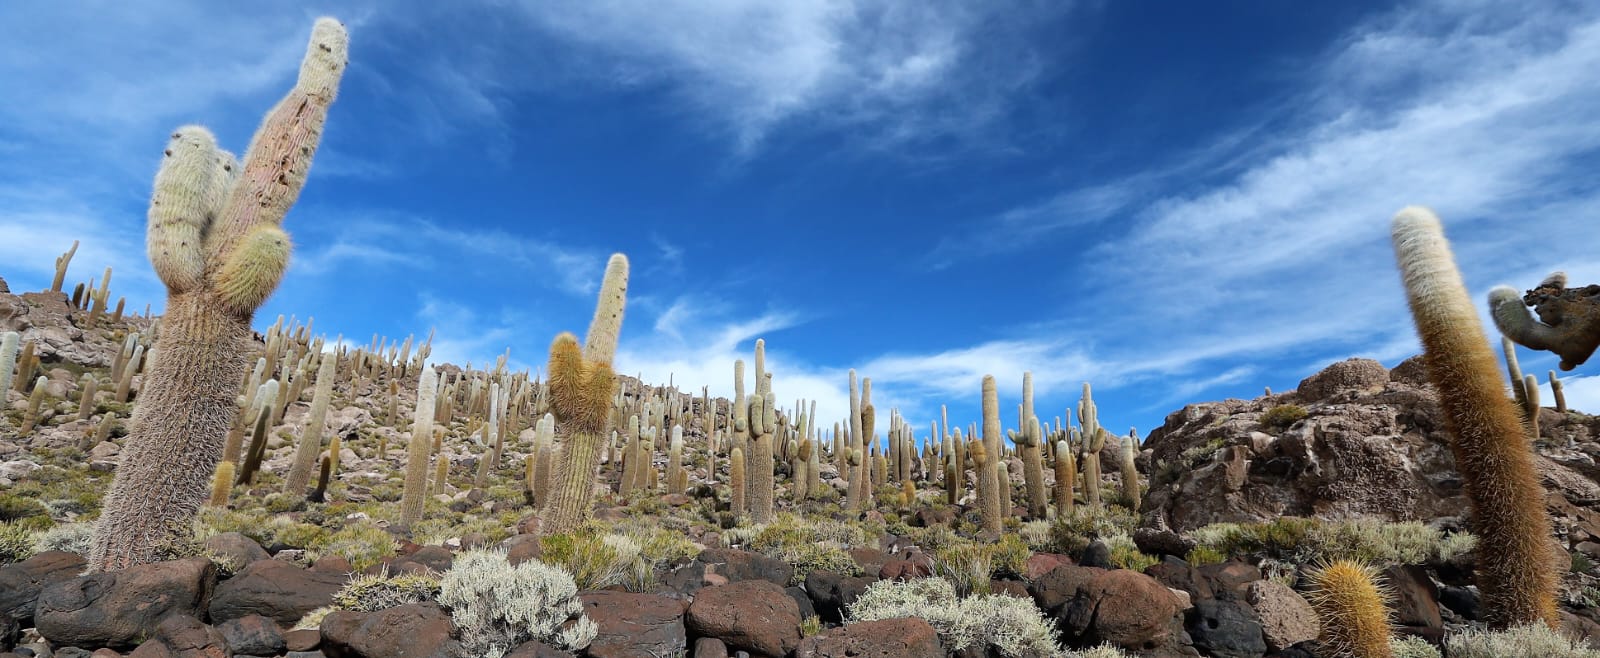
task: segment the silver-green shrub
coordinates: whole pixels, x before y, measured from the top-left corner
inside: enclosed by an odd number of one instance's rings
[[[1054,627],[1031,601],[1003,595],[991,595],[960,598],[951,584],[942,578],[932,577],[903,582],[880,581],[868,587],[849,609],[852,622],[913,617],[921,618],[934,627],[946,649],[959,652],[969,646],[979,646],[1010,658],[1060,657],[1071,656],[1060,649]]]
[[[1542,658],[1600,658],[1600,652],[1583,647],[1541,623],[1498,631],[1486,631],[1470,630],[1448,636],[1444,643],[1450,658],[1505,658],[1523,656]]]
[[[572,575],[534,559],[512,566],[501,551],[471,550],[457,556],[452,567],[441,579],[437,601],[450,611],[464,648],[473,655],[500,658],[513,647],[531,640],[538,640],[574,651],[587,647],[597,632],[595,624],[582,614],[582,606]],[[575,621],[567,628],[562,628],[569,621]]]

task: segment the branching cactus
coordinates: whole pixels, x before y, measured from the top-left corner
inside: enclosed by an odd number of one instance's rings
[[[107,571],[150,562],[174,534],[187,529],[188,522],[208,496],[209,479],[221,455],[222,444],[236,411],[235,393],[248,365],[252,316],[277,285],[287,265],[291,245],[280,224],[303,187],[330,106],[347,63],[347,34],[341,23],[325,17],[315,23],[295,87],[266,117],[238,166],[203,127],[185,126],[174,133],[155,181],[147,232],[148,253],[155,271],[167,287],[168,299],[163,324],[162,357],[147,376],[115,479],[104,500],[89,559],[89,571]]]
[[[1498,286],[1489,292],[1490,311],[1496,325],[1505,336],[1530,349],[1551,351],[1561,357],[1560,369],[1569,371],[1585,362],[1600,346],[1600,286],[1592,285],[1581,288],[1567,288],[1567,278],[1565,272],[1555,272],[1526,294],[1519,296],[1516,290],[1507,286]],[[1538,315],[1537,320],[1529,310],[1530,305]]]
[[[586,344],[580,349],[576,337],[569,333],[560,334],[552,344],[548,366],[551,410],[556,420],[558,435],[565,437],[562,453],[545,506],[541,532],[547,535],[570,532],[590,516],[593,507],[594,487],[606,438],[610,433],[612,399],[616,386],[612,365],[624,313],[629,265],[625,255],[615,254],[610,258],[602,284],[598,305],[586,337]]]
[[[769,403],[761,393],[750,395],[749,406],[751,433],[751,463],[747,464],[747,468],[753,469],[749,484],[749,512],[754,523],[763,524],[772,522],[774,501],[774,437],[765,419]]]
[[[1098,422],[1097,407],[1092,398],[1091,385],[1085,381],[1078,409],[1082,438],[1080,443],[1086,502],[1094,507],[1100,505],[1100,480],[1101,472],[1100,455],[1105,443],[1107,434]]]
[[[1489,625],[1503,627],[1542,622],[1553,626],[1558,623],[1555,604],[1558,586],[1551,522],[1532,453],[1518,411],[1504,393],[1496,364],[1437,217],[1428,208],[1408,207],[1396,214],[1392,224],[1393,245],[1415,324],[1424,349],[1424,361],[1431,382],[1438,391],[1446,429],[1454,438],[1451,447],[1473,510],[1473,522],[1482,544],[1495,549],[1479,553],[1476,575]]]

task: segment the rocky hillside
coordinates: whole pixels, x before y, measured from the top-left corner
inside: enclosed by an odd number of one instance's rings
[[[798,496],[799,454],[782,447],[774,466],[774,520],[756,525],[734,502],[739,465],[710,437],[729,425],[731,405],[622,377],[616,408],[667,419],[631,486],[623,452],[637,430],[626,430],[602,460],[596,518],[571,534],[540,533],[540,455],[560,454],[560,437],[541,451],[535,415],[510,415],[502,457],[495,461],[475,383],[494,380],[484,371],[438,366],[459,388],[440,417],[423,521],[403,527],[398,511],[421,360],[387,348],[343,356],[324,424],[330,480],[313,493],[286,490],[284,479],[312,416],[312,386],[298,387],[264,425],[260,469],[250,481],[216,491],[188,539],[163,549],[166,560],[113,573],[82,575],[88,532],[119,459],[142,374],[127,358],[132,346],[159,350],[160,319],[92,312],[61,293],[11,293],[0,279],[0,335],[17,331],[36,361],[0,404],[0,658],[59,656],[378,658],[465,656],[906,657],[1332,656],[1343,623],[1314,606],[1319,563],[1349,556],[1373,564],[1391,590],[1396,655],[1425,656],[1482,628],[1467,507],[1431,391],[1414,360],[1391,370],[1366,359],[1336,363],[1287,393],[1185,406],[1147,438],[1135,472],[1147,485],[1138,503],[1125,496],[1115,438],[1100,451],[1099,504],[1073,472],[1070,512],[1030,513],[1026,455],[1006,448],[1001,531],[985,531],[977,467],[946,482],[931,447],[908,458],[909,477],[875,476],[865,511],[848,507],[843,457],[824,444],[814,489]],[[1600,638],[1599,520],[1594,417],[1545,409],[1540,414],[1539,464],[1571,565],[1564,577],[1562,625],[1572,639]],[[301,335],[275,347],[283,365],[315,344]],[[666,426],[682,426],[682,451],[672,456]],[[1065,483],[1046,465],[1040,483],[1054,493]]]

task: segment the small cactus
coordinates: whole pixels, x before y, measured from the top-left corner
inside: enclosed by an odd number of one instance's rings
[[[1339,658],[1392,658],[1389,641],[1391,628],[1389,604],[1392,594],[1377,582],[1377,569],[1360,563],[1342,560],[1312,570],[1306,575],[1313,588],[1308,598],[1320,618],[1321,636],[1320,640],[1327,655]]]
[[[221,507],[226,506],[232,491],[236,467],[235,463],[230,461],[221,461],[218,465],[213,478],[211,492],[208,504],[213,507]]]

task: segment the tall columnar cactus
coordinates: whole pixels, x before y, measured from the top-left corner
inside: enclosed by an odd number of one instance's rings
[[[982,513],[982,527],[986,532],[999,533],[1002,528],[1003,511],[1001,507],[999,466],[1001,459],[999,407],[996,383],[993,376],[985,375],[982,380],[982,448],[969,450],[976,464],[978,491]]]
[[[1043,480],[1043,449],[1044,437],[1033,407],[1033,385],[1031,372],[1024,372],[1023,387],[1023,401],[1020,407],[1019,419],[1021,431],[1009,431],[1008,436],[1015,445],[1019,456],[1023,460],[1025,486],[1029,516],[1034,519],[1046,519],[1048,502]]]
[[[30,435],[40,419],[41,406],[46,393],[48,378],[40,375],[35,381],[28,400],[20,434],[24,436]]]
[[[1077,473],[1072,451],[1066,440],[1062,439],[1055,442],[1055,452],[1054,473],[1055,477],[1054,496],[1054,503],[1057,519],[1066,518],[1072,514],[1075,505],[1074,496],[1074,483]]]
[[[548,494],[548,488],[550,484],[554,434],[555,430],[555,417],[551,414],[546,412],[537,422],[535,428],[535,441],[534,454],[536,462],[534,469],[532,488],[536,500],[542,504]]]
[[[1096,506],[1100,504],[1100,486],[1101,472],[1100,455],[1108,435],[1098,422],[1097,407],[1092,398],[1091,385],[1087,381],[1083,385],[1083,392],[1078,407],[1079,418],[1081,429],[1081,456],[1084,479],[1086,500],[1088,504]]]
[[[673,425],[669,446],[669,454],[667,483],[668,493],[681,494],[686,491],[688,482],[687,473],[683,466],[683,451],[684,443],[682,425]]]
[[[812,476],[810,472],[815,456],[812,441],[806,438],[802,438],[795,449],[791,467],[793,478],[793,485],[791,489],[791,497],[796,503],[807,498]]]
[[[17,363],[18,345],[21,336],[16,332],[5,332],[0,334],[0,399],[4,398],[6,392],[10,390],[12,381]],[[5,422],[4,415],[0,413],[0,423]]]
[[[747,489],[746,466],[743,449],[734,446],[730,455],[730,471],[729,478],[731,486],[730,495],[730,506],[732,513],[736,518],[745,514],[746,510]]]
[[[1121,439],[1121,474],[1123,497],[1130,510],[1137,512],[1141,505],[1142,492],[1136,462],[1139,441],[1136,429],[1130,428],[1129,435]]]
[[[69,265],[79,246],[79,240],[74,240],[72,247],[66,252],[59,256],[55,260],[55,272],[49,292],[61,292]],[[0,390],[5,390],[1,386]]]
[[[1521,406],[1526,407],[1526,395],[1524,389],[1524,379],[1515,350],[1515,342],[1502,335],[1501,344],[1507,370],[1514,399]]]
[[[35,355],[36,341],[30,340],[23,344],[15,362],[15,375],[11,383],[12,389],[20,394],[26,392],[28,384],[32,382],[32,374],[36,366]]]
[[[1594,286],[1566,289],[1567,279],[1565,272],[1555,272],[1525,295],[1519,296],[1514,288],[1499,285],[1488,293],[1491,315],[1502,334],[1519,344],[1531,349],[1551,351],[1561,357],[1560,368],[1566,372],[1585,362],[1600,346],[1600,297]],[[1539,316],[1536,320],[1528,308],[1531,304]]]
[[[1555,604],[1558,581],[1551,534],[1552,526],[1532,454],[1516,409],[1504,394],[1495,361],[1477,315],[1472,306],[1437,217],[1424,207],[1407,207],[1395,216],[1392,227],[1394,248],[1410,306],[1424,350],[1424,359],[1431,382],[1438,391],[1446,428],[1453,437],[1452,450],[1472,506],[1474,525],[1483,545],[1496,548],[1479,554],[1477,575],[1488,622],[1501,628],[1540,621],[1554,626],[1558,621]]]
[[[749,481],[749,512],[754,523],[763,524],[772,522],[774,510],[774,437],[765,420],[769,403],[760,392],[749,397],[749,410],[751,433],[751,454],[747,467],[751,474]],[[761,363],[759,350],[757,364]]]
[[[301,494],[309,483],[312,470],[316,465],[318,456],[322,448],[322,437],[336,373],[337,359],[324,358],[319,366],[309,416],[298,445],[292,466],[286,477],[285,492],[294,495]]]
[[[325,17],[315,23],[295,88],[265,117],[239,167],[204,128],[189,125],[175,131],[156,179],[149,215],[147,246],[152,265],[169,291],[163,324],[162,356],[148,374],[114,481],[105,498],[88,562],[90,571],[115,570],[152,561],[174,533],[182,532],[207,495],[209,479],[220,456],[223,441],[236,411],[235,388],[247,369],[252,315],[273,291],[287,266],[291,243],[280,225],[304,184],[325,120],[347,62],[347,35],[341,23]]]
[[[1536,440],[1540,437],[1539,414],[1541,403],[1539,388],[1535,375],[1529,373],[1524,376],[1523,388],[1524,394],[1524,411],[1527,421],[1530,438]]]
[[[1327,655],[1342,658],[1391,658],[1389,600],[1392,594],[1377,581],[1377,569],[1360,563],[1341,560],[1312,570],[1306,575],[1313,588],[1308,598],[1320,618],[1321,635],[1320,641]]]
[[[586,343],[580,350],[576,337],[568,333],[560,334],[552,344],[548,366],[551,410],[555,417],[559,434],[565,437],[562,453],[545,506],[541,532],[545,534],[569,533],[592,514],[594,489],[605,440],[611,429],[611,402],[616,386],[612,365],[625,309],[629,262],[623,254],[613,254],[608,263],[595,313],[586,337]]]
[[[428,489],[429,459],[433,451],[433,425],[438,393],[438,376],[432,367],[425,367],[420,374],[413,422],[407,450],[405,479],[402,492],[400,526],[410,527],[421,520]]]
[[[1555,409],[1558,413],[1565,414],[1568,410],[1564,393],[1563,383],[1557,375],[1555,370],[1549,370],[1549,379],[1555,406]]]
[[[857,375],[853,368],[848,372],[849,384],[849,401],[850,413],[849,440],[845,453],[845,476],[847,480],[847,492],[845,509],[853,512],[859,509],[867,495],[863,474],[860,470],[861,459],[857,456],[853,462],[850,456],[861,454],[862,418],[860,396]]]

